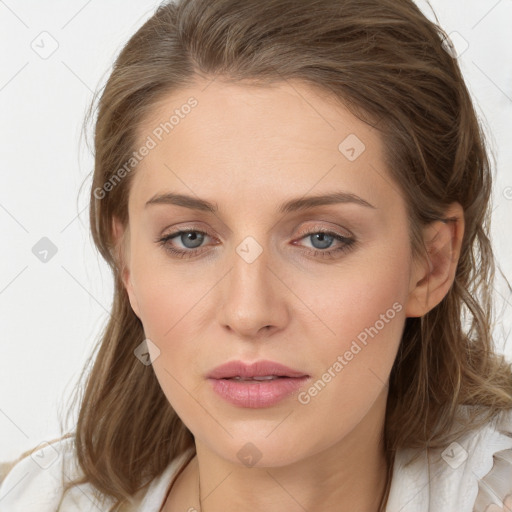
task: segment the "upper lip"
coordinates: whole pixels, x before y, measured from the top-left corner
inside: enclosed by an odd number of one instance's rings
[[[208,378],[219,379],[237,377],[247,378],[263,376],[303,377],[308,375],[301,371],[292,369],[284,365],[277,362],[264,360],[255,362],[251,364],[245,363],[239,360],[228,362],[217,367],[207,375]]]

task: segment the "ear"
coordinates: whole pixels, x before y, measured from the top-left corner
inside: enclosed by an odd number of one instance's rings
[[[129,243],[129,226],[125,227],[120,220],[114,216],[112,220],[112,230],[115,248],[116,259],[123,284],[127,292],[131,306],[136,316],[140,318],[140,310],[134,290],[129,262],[130,258]]]
[[[415,260],[411,274],[410,290],[405,310],[407,317],[422,317],[442,301],[450,289],[454,281],[460,253],[464,231],[464,212],[462,206],[458,203],[452,203],[445,213],[446,220],[434,221],[423,229],[423,238],[427,251],[428,261],[421,257],[421,261]]]

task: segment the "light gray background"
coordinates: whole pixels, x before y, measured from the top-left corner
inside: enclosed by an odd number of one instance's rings
[[[80,135],[83,118],[92,95],[105,81],[114,59],[126,41],[153,12],[158,3],[150,0],[68,1],[0,0],[0,144],[1,150],[0,227],[1,231],[0,304],[0,460],[12,460],[22,451],[58,436],[60,423],[68,397],[108,315],[111,302],[112,281],[107,267],[94,250],[88,231],[88,211],[87,196],[90,180],[79,195],[79,187],[92,169],[92,156]],[[512,57],[512,0],[434,0],[432,4],[444,29],[452,35],[464,73],[487,131],[496,157],[496,172],[492,236],[498,260],[510,281],[512,274],[512,171]],[[496,345],[512,360],[512,297],[500,280],[495,288],[499,311],[504,317],[495,326]],[[57,248],[56,254],[43,263],[31,251],[42,237],[48,237]],[[431,19],[432,13],[418,0],[419,4]]]

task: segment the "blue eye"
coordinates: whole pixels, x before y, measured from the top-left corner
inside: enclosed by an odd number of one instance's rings
[[[207,248],[200,248],[206,237],[210,237],[209,233],[199,230],[190,230],[180,230],[164,236],[155,240],[159,245],[163,246],[165,250],[174,256],[180,258],[185,258],[197,256]],[[356,242],[355,239],[341,235],[337,233],[321,229],[301,234],[300,240],[308,238],[313,242],[318,244],[318,246],[313,245],[313,249],[303,248],[309,253],[318,258],[332,258],[339,254],[347,252],[353,247]],[[170,242],[176,238],[185,248],[177,248]],[[335,241],[340,245],[333,249],[330,248]],[[293,245],[298,245],[294,241]]]
[[[306,238],[310,239],[314,249],[311,251],[314,257],[335,259],[336,255],[345,253],[352,249],[356,242],[354,238],[344,236],[334,232],[321,229],[320,230],[310,231],[306,233],[302,233],[302,236],[299,240]],[[339,245],[333,249],[329,249],[336,240]],[[317,246],[313,245],[318,242]]]
[[[204,239],[207,234],[202,232],[196,231],[181,231],[175,236],[179,236],[181,242],[186,247],[190,249],[194,249],[200,246]],[[191,245],[187,245],[189,242]]]
[[[182,258],[196,256],[199,251],[197,249],[205,239],[205,236],[210,236],[206,232],[198,230],[180,230],[158,239],[156,242],[165,248],[164,249],[177,257]],[[186,249],[175,248],[170,242],[175,238],[179,238],[179,240],[184,246]]]

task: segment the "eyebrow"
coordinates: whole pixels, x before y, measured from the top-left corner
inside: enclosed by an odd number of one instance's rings
[[[306,197],[290,200],[282,204],[278,211],[282,214],[305,210],[319,206],[342,203],[352,203],[369,208],[376,209],[376,207],[364,199],[352,193],[341,191],[333,193]],[[145,207],[156,204],[168,204],[175,205],[191,209],[216,213],[218,210],[218,206],[208,201],[188,195],[172,193],[163,193],[154,196],[146,202]]]

